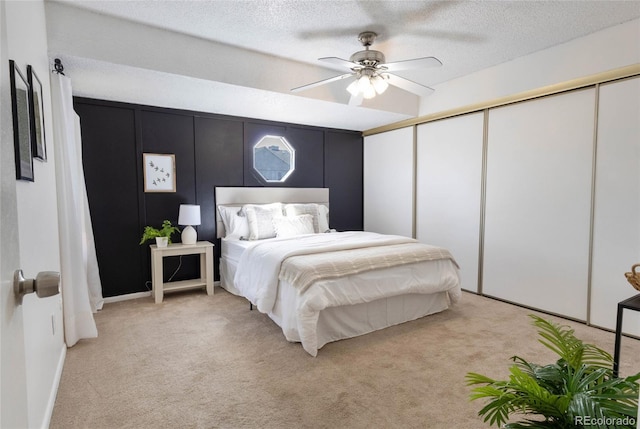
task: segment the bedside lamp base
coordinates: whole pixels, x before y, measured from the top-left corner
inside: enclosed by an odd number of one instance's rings
[[[190,225],[186,227],[185,227],[182,232],[181,237],[182,244],[191,245],[195,244],[197,240],[197,233],[195,229],[191,226]]]

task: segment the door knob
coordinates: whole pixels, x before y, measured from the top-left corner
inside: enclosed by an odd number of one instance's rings
[[[20,304],[22,301],[22,297],[29,293],[35,292],[39,298],[49,297],[59,293],[60,277],[60,273],[52,271],[45,271],[38,273],[35,279],[25,279],[22,270],[16,270],[14,273],[14,292]]]

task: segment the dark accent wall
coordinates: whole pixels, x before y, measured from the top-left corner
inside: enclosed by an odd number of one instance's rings
[[[357,139],[351,134],[328,130],[325,134],[324,155],[324,187],[330,188],[330,226],[340,231],[349,230],[363,230],[363,142],[362,138]]]
[[[159,226],[165,218],[177,224],[179,205],[184,203],[201,205],[202,224],[197,227],[198,239],[216,243],[216,274],[220,247],[216,235],[214,188],[218,186],[257,186],[330,187],[330,226],[339,230],[361,230],[363,226],[363,138],[359,132],[300,125],[75,97],[73,106],[80,117],[86,183],[104,297],[150,290],[150,257],[148,245],[138,245],[144,225]],[[283,135],[296,151],[296,169],[283,184],[265,182],[252,168],[252,147],[263,135]],[[176,193],[145,193],[143,186],[142,153],[176,154]],[[185,256],[173,280],[198,276],[198,256]],[[179,263],[178,258],[164,258],[165,281],[175,271]],[[180,237],[174,235],[173,240],[179,243]]]

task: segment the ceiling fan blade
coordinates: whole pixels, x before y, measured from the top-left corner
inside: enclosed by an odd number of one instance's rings
[[[359,106],[361,105],[363,100],[363,96],[362,93],[357,94],[359,95],[351,95],[351,96],[348,103],[349,106]]]
[[[382,64],[377,67],[382,68],[386,68],[387,71],[395,71],[422,68],[437,67],[442,66],[442,62],[434,57],[425,57],[413,59]]]
[[[331,63],[340,66],[348,68],[346,69],[351,69],[354,67],[361,67],[360,64],[350,61],[346,60],[336,57],[322,57],[324,58],[319,58],[320,61],[323,61]]]
[[[309,89],[336,81],[349,77],[353,76],[353,73],[347,73],[342,75],[341,75],[319,81],[291,89],[292,92],[297,92]]]
[[[432,94],[435,90],[432,88],[423,85],[402,77],[392,74],[388,73],[383,75],[387,80],[389,84],[396,86],[402,89],[416,94],[420,96],[427,96]]]

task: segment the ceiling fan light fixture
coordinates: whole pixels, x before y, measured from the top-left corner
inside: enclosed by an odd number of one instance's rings
[[[353,81],[347,88],[347,90],[354,98],[361,94],[363,98],[368,99],[374,98],[378,94],[382,94],[387,89],[388,85],[385,79],[381,76],[372,72],[367,73],[367,70],[364,70],[355,81]]]
[[[347,90],[352,96],[357,96],[359,92],[358,85],[359,80],[355,80],[350,84],[348,85]]]
[[[387,63],[383,53],[370,48],[378,34],[371,31],[360,32],[358,39],[365,48],[351,55],[350,60],[334,57],[325,57],[319,59],[349,69],[351,72],[292,89],[295,92],[301,91],[347,78],[355,78],[346,89],[351,95],[348,105],[360,105],[363,98],[370,99],[385,92],[390,84],[401,89],[419,96],[425,96],[433,93],[434,89],[394,74],[398,71],[430,67],[442,66],[442,62],[434,57],[425,57]]]
[[[375,97],[376,95],[376,91],[372,84],[370,86],[366,88],[363,92],[363,97],[366,99],[370,99]]]
[[[358,90],[363,93],[368,90],[368,88],[372,87],[372,85],[369,76],[365,75],[362,75],[358,80]]]
[[[377,94],[381,94],[385,92],[389,85],[386,80],[385,78],[380,75],[375,75],[372,79],[371,77],[371,82]]]

